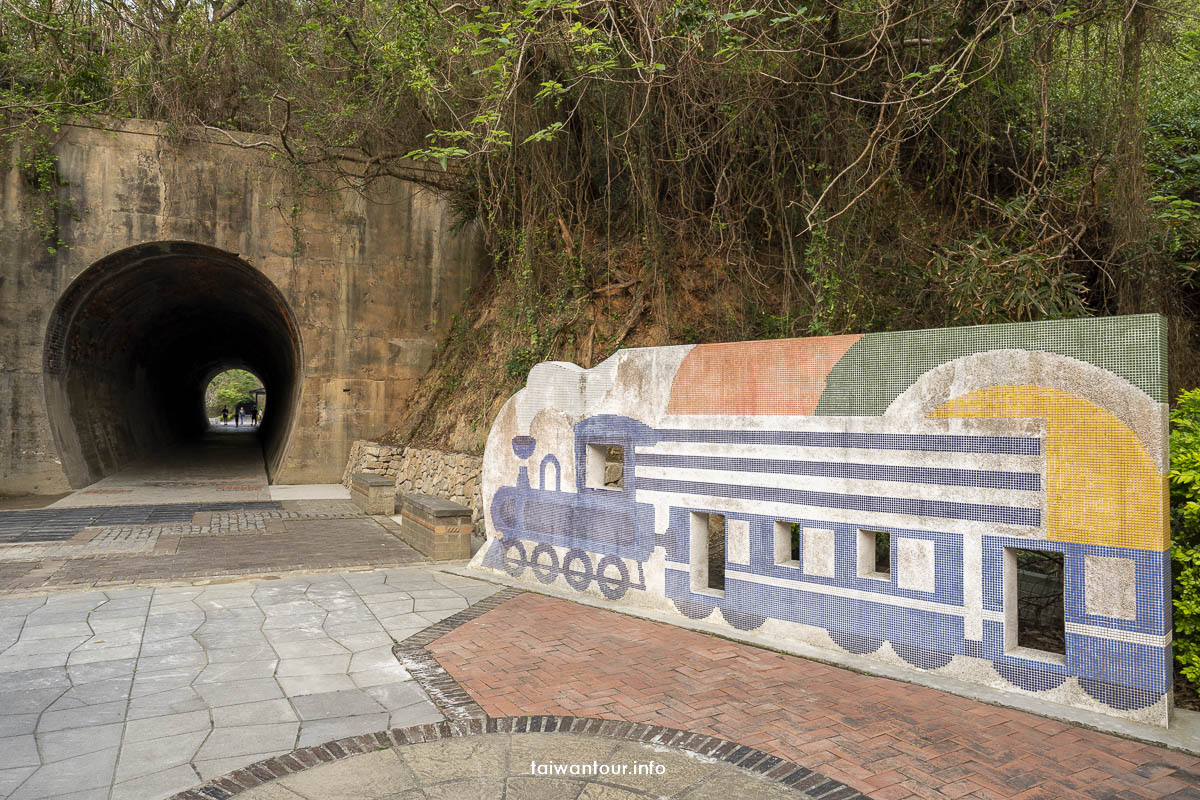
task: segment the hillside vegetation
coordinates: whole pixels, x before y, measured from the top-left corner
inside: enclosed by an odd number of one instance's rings
[[[1154,310],[1173,319],[1175,383],[1197,384],[1192,348],[1200,243],[1200,45],[1195,2],[934,0],[795,4],[776,0],[519,0],[504,3],[295,0],[6,1],[0,8],[0,106],[30,182],[52,191],[57,176],[48,148],[58,124],[76,115],[112,114],[271,134],[260,142],[297,170],[305,191],[410,172],[411,158],[459,166],[432,190],[452,192],[464,219],[480,220],[495,258],[496,271],[474,297],[397,435],[477,451],[493,410],[539,359],[564,358],[590,365],[621,345],[834,333]],[[51,207],[46,223],[49,247],[56,242]]]
[[[48,148],[57,126],[72,116],[106,114],[265,134],[258,143],[296,170],[302,194],[388,175],[417,178],[413,158],[449,168],[430,190],[451,193],[463,219],[481,224],[497,265],[448,339],[395,437],[479,451],[492,415],[537,360],[560,357],[589,366],[623,345],[807,335],[1149,311],[1171,316],[1174,388],[1200,383],[1194,329],[1200,244],[1200,52],[1196,0],[1134,1],[928,0],[841,3],[770,0],[515,0],[500,3],[399,0],[6,0],[0,7],[0,110],[30,182],[51,194],[57,175]],[[69,212],[50,203],[45,221],[48,246],[55,248],[54,215]]]
[[[456,166],[429,190],[451,193],[463,218],[481,223],[497,266],[463,315],[397,436],[477,451],[492,413],[537,360],[564,357],[590,366],[619,346],[863,331],[1153,310],[1173,318],[1176,386],[1197,384],[1192,348],[1200,242],[1200,45],[1195,0],[1140,2],[937,0],[801,4],[769,0],[518,0],[504,3],[293,0],[6,1],[0,8],[0,110],[30,182],[52,193],[57,175],[49,147],[58,126],[72,117],[106,114],[269,134],[257,143],[297,171],[302,194],[390,175],[419,178],[411,159]],[[49,247],[55,247],[54,214],[70,211],[50,205],[45,222]]]

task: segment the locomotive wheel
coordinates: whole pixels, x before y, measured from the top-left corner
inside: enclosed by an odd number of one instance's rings
[[[509,574],[514,577],[520,576],[528,564],[526,557],[526,552],[521,542],[514,540],[508,542],[504,545],[503,556],[504,569]]]
[[[994,660],[993,667],[998,674],[1010,683],[1017,687],[1027,691],[1040,692],[1055,689],[1066,681],[1067,676],[1054,673],[1048,670],[1023,665],[1018,662],[1006,663]],[[1084,684],[1081,678],[1080,685]]]
[[[828,634],[837,645],[848,652],[859,655],[874,653],[882,646],[883,640],[873,638],[857,634],[827,629]]]
[[[543,543],[536,546],[532,552],[530,560],[533,573],[539,582],[548,584],[554,581],[559,571],[559,563],[557,554],[551,545]]]
[[[562,568],[565,579],[569,586],[577,591],[583,591],[590,583],[593,577],[591,560],[583,550],[573,549],[568,552],[564,558]]]
[[[892,641],[891,646],[893,651],[909,664],[919,669],[926,670],[939,669],[952,661],[954,655],[947,653],[943,653],[916,646]]]
[[[613,600],[619,599],[624,596],[629,587],[629,571],[622,559],[613,555],[608,555],[601,559],[596,568],[596,579],[598,587],[603,595],[608,599]],[[617,576],[608,575],[611,568],[616,570]]]
[[[715,609],[715,605],[701,603],[689,600],[680,599],[676,599],[672,602],[682,614],[691,619],[704,619],[711,615]]]
[[[1119,710],[1135,710],[1148,707],[1159,701],[1164,695],[1151,691],[1130,687],[1120,686],[1097,680],[1086,678],[1079,678],[1078,684],[1088,695],[1110,707]]]
[[[721,608],[720,613],[727,623],[738,630],[749,631],[759,627],[765,622],[765,617],[745,612]]]

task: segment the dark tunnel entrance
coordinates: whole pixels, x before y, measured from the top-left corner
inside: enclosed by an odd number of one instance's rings
[[[45,349],[45,391],[52,431],[69,481],[74,488],[86,486],[174,442],[203,434],[209,426],[203,397],[209,381],[222,370],[241,367],[261,378],[272,405],[258,432],[271,481],[279,470],[299,400],[302,362],[298,326],[283,296],[266,277],[235,255],[203,245],[184,242],[159,242],[130,247],[100,260],[83,272],[63,294],[50,318]]]

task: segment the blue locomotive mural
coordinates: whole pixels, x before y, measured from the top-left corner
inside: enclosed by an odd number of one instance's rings
[[[765,364],[757,342],[706,355],[701,347],[624,351],[590,372],[559,364],[530,374],[538,398],[523,408],[521,393],[493,430],[484,462],[509,479],[484,488],[490,541],[475,563],[522,580],[653,605],[659,597],[685,618],[716,620],[742,632],[760,630],[769,621],[795,626],[795,638],[812,644],[817,629],[839,650],[978,680],[967,660],[983,661],[993,670],[988,684],[1164,725],[1169,722],[1171,681],[1169,544],[1162,491],[1166,444],[1153,436],[1166,404],[1113,369],[1116,356],[1092,364],[1045,349],[981,348],[964,355],[942,347],[938,362],[894,389],[883,413],[858,413],[846,404],[832,379],[863,337],[830,337],[844,341],[795,340],[798,355],[811,351],[828,362],[790,389],[711,386],[697,394],[696,380],[724,374],[696,354],[726,370],[753,364],[778,384],[780,364]],[[1046,552],[1062,559],[1060,650],[1018,645],[1015,591],[1019,557]],[[1135,318],[1146,350],[1159,354],[1161,329],[1155,318]],[[625,399],[613,390],[627,365],[637,366],[640,395]],[[674,358],[656,401],[643,376],[653,365]],[[708,574],[712,536],[722,539],[723,569],[715,582]],[[553,425],[559,450],[539,445],[533,428]],[[1096,402],[1119,391],[1129,405],[1118,409],[1122,417]],[[943,377],[984,365],[958,388]],[[716,535],[706,526],[712,515],[721,519]],[[885,559],[878,564],[877,541],[885,542]],[[849,373],[861,386],[862,366]]]
[[[491,515],[506,538],[491,545],[489,564],[517,577],[527,569],[543,583],[550,583],[560,575],[577,591],[594,583],[607,599],[620,599],[631,589],[646,590],[643,566],[655,546],[653,507],[635,500],[634,442],[653,443],[653,431],[634,420],[604,416],[580,422],[575,454],[576,491],[561,492],[561,465],[554,454],[545,455],[539,467],[539,488],[531,487],[528,466],[520,466],[515,486],[499,488],[491,502]],[[624,456],[622,489],[591,487],[585,485],[587,445],[621,447]],[[517,436],[511,442],[516,457],[527,460],[537,442],[530,436]],[[569,548],[560,560],[555,548]]]

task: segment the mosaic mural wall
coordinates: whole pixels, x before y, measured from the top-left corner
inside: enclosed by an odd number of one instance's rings
[[[487,542],[472,564],[528,582],[654,608],[768,636],[780,646],[815,645],[1152,724],[1167,725],[1172,701],[1165,320],[1153,315],[923,331],[624,350],[589,370],[562,362],[539,363],[493,424],[485,452],[482,478]],[[1059,645],[1027,641],[1033,623],[1019,614],[1018,594],[1028,591],[1030,557],[1061,559],[1060,581],[1040,585],[1058,604]]]

